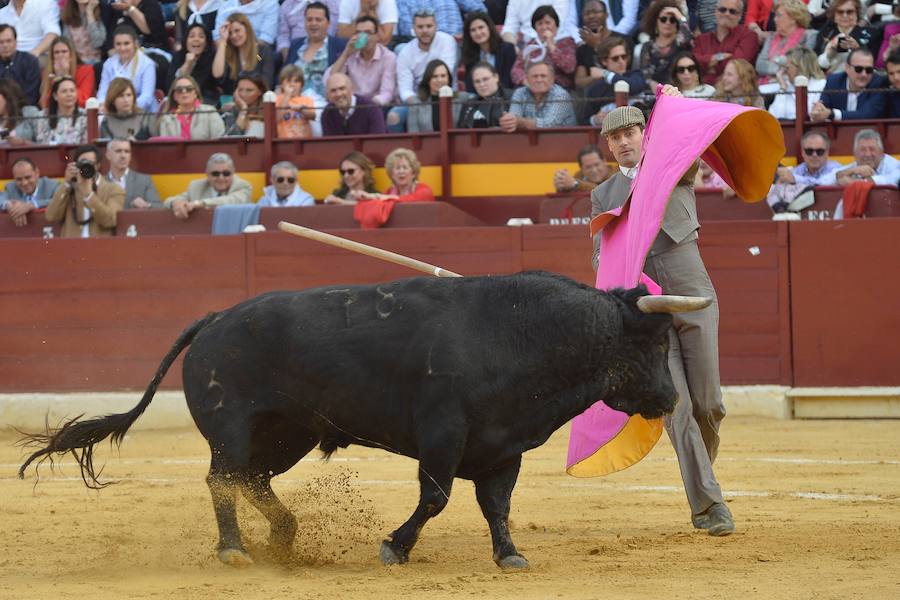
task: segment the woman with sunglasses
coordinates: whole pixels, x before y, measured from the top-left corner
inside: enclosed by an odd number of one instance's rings
[[[85,114],[80,110],[77,104],[77,88],[74,78],[67,76],[62,76],[54,80],[50,90],[50,99],[43,119],[38,120],[35,140],[36,144],[55,145],[67,144],[72,145],[86,144],[87,132],[87,122]]]
[[[861,24],[862,6],[860,0],[833,0],[826,11],[827,23],[820,31],[814,48],[818,55],[818,64],[825,71],[829,73],[835,73],[844,71],[849,52],[860,47],[868,48],[872,40],[873,34],[869,28]]]
[[[201,103],[198,92],[199,87],[196,81],[190,76],[181,76],[174,81],[164,104],[168,109],[161,117],[159,123],[159,135],[184,140],[202,140],[217,139],[225,133],[225,125],[219,113],[211,106]]]
[[[680,52],[673,57],[669,80],[682,92],[683,97],[694,98],[711,98],[715,93],[715,87],[702,82],[703,73],[697,59],[689,52]]]
[[[378,194],[374,184],[373,172],[375,165],[369,158],[360,152],[354,151],[348,154],[341,160],[339,168],[341,185],[323,200],[325,204],[340,204],[349,205],[356,204],[362,197],[363,193]]]
[[[815,104],[820,98],[820,92],[824,89],[826,81],[825,75],[817,64],[817,58],[814,52],[808,48],[798,47],[789,51],[785,57],[785,64],[779,70],[776,76],[776,82],[768,83],[760,86],[760,93],[765,94],[775,94],[775,98],[767,110],[776,118],[786,120],[794,120],[796,116],[796,102],[795,89],[793,82],[797,76],[802,75],[808,78],[807,97],[808,105],[807,110],[809,114]]]
[[[665,84],[672,83],[669,79],[672,61],[677,52],[690,50],[692,46],[692,35],[686,20],[680,9],[681,3],[675,0],[656,0],[646,11],[641,21],[641,30],[652,38],[641,45],[639,66],[651,90],[655,90],[657,83]]]
[[[501,86],[511,90],[514,86],[511,77],[511,71],[516,59],[516,49],[514,45],[502,40],[491,18],[484,12],[477,11],[469,13],[466,17],[463,28],[463,36],[461,52],[461,61],[465,68],[465,79],[466,91],[472,93],[476,91],[472,79],[472,71],[475,65],[483,61],[488,62],[493,65],[500,78]]]
[[[315,199],[298,185],[298,169],[294,164],[288,161],[282,161],[272,166],[270,173],[270,185],[265,187],[263,195],[256,204],[261,207],[284,207],[311,206],[315,204]]]
[[[756,61],[756,67],[760,84],[770,83],[785,63],[786,55],[790,50],[801,47],[810,48],[814,45],[816,32],[812,30],[806,29],[810,21],[810,16],[805,4],[800,0],[779,0],[775,9],[775,31],[767,37]]]
[[[150,114],[137,107],[135,90],[131,81],[124,78],[116,78],[110,83],[104,103],[104,113],[100,131],[101,137],[110,139],[145,140],[152,136],[151,129],[152,122]]]
[[[765,108],[763,99],[759,92],[755,70],[749,62],[743,59],[735,59],[728,62],[716,85],[715,99],[731,103],[759,108]]]

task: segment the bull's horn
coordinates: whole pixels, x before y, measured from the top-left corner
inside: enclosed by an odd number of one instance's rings
[[[682,296],[670,295],[658,295],[654,296],[646,296],[640,297],[637,301],[637,306],[640,311],[644,313],[663,313],[686,312],[700,310],[709,306],[712,302],[712,298],[708,297]]]

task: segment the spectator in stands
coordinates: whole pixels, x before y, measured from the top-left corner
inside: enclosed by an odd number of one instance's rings
[[[17,50],[17,40],[15,28],[5,23],[0,23],[0,80],[9,79],[16,81],[24,92],[28,105],[37,106],[40,92],[41,73],[39,61],[32,54]]]
[[[106,28],[113,31],[113,37],[120,27],[130,27],[137,32],[138,37],[136,43],[142,50],[145,55],[153,61],[156,67],[156,81],[162,86],[166,85],[165,78],[168,72],[168,65],[170,56],[168,52],[169,46],[168,38],[161,6],[158,0],[116,0],[109,4],[113,15],[119,15],[114,25],[110,22]],[[107,39],[108,44],[115,44],[115,39]]]
[[[233,107],[230,112],[226,113],[224,118],[226,129],[225,134],[260,138],[264,137],[265,131],[262,100],[263,95],[268,89],[262,78],[256,75],[245,74],[239,77],[235,91]]]
[[[200,25],[209,34],[211,39],[212,33],[215,29],[218,10],[221,4],[221,0],[178,0],[174,16],[175,29],[176,51],[184,49],[184,42],[191,26]],[[212,40],[208,45],[212,47]]]
[[[10,0],[0,11],[0,24],[8,25],[15,28],[18,49],[38,57],[46,53],[54,37],[61,34],[59,26],[60,15],[58,0],[14,0]]]
[[[167,208],[171,208],[176,218],[187,219],[192,211],[202,208],[208,208],[224,204],[246,204],[251,202],[252,185],[235,174],[234,162],[228,154],[222,153],[213,153],[208,160],[206,168],[206,178],[192,181],[185,192],[166,199],[163,205]]]
[[[465,81],[466,91],[472,93],[476,91],[472,79],[472,68],[478,63],[486,61],[492,64],[499,77],[501,87],[508,89],[513,89],[514,85],[511,78],[511,72],[516,59],[516,49],[514,45],[501,39],[491,18],[485,12],[473,12],[468,14],[464,23],[461,56],[461,62],[465,69]]]
[[[37,209],[45,209],[59,184],[54,180],[41,176],[40,171],[33,161],[27,157],[21,157],[14,161],[11,167],[13,180],[7,183],[4,190],[5,200],[0,206],[0,210],[7,212],[11,221],[17,226],[27,226],[28,214]]]
[[[277,0],[222,0],[217,13],[213,34],[214,38],[217,42],[223,31],[222,27],[231,15],[237,13],[245,15],[249,21],[249,26],[255,33],[256,40],[263,46],[268,46],[269,50],[273,50],[278,30],[278,23],[279,9]]]
[[[889,118],[900,118],[900,49],[892,53],[887,57],[886,64],[886,68],[891,90],[888,97],[886,115]]]
[[[342,73],[335,73],[329,78],[327,91],[328,103],[321,116],[323,135],[329,136],[340,135],[359,135],[387,133],[383,110],[368,98],[353,93],[353,86],[349,77]]]
[[[276,98],[277,137],[282,138],[309,138],[313,135],[310,122],[316,120],[316,114],[313,98],[303,95],[304,82],[302,69],[294,65],[289,64],[283,68],[280,74],[280,93]]]
[[[87,123],[86,116],[79,108],[77,104],[77,89],[74,79],[68,76],[62,76],[55,79],[51,87],[48,107],[44,112],[44,118],[38,120],[35,135],[34,142],[41,145],[85,144],[87,135]]]
[[[819,55],[819,65],[827,72],[833,74],[844,70],[844,65],[849,61],[849,53],[860,48],[868,48],[872,40],[872,31],[860,23],[860,15],[862,8],[860,0],[832,0],[826,12],[828,22],[820,31],[816,41],[815,50]]]
[[[751,64],[743,59],[732,59],[727,63],[723,72],[716,85],[715,99],[737,104],[759,108],[766,108],[758,88],[756,72]]]
[[[78,57],[83,64],[94,65],[99,63],[103,60],[102,49],[107,39],[107,30],[101,18],[100,0],[65,0],[61,15],[62,35],[73,42]]]
[[[355,22],[361,17],[368,17],[376,20],[379,25],[376,31],[379,41],[388,43],[391,39],[398,20],[397,0],[341,0],[340,4],[339,15],[334,17],[338,22],[338,31],[337,35],[343,38],[350,38],[356,33]]]
[[[583,27],[579,31],[583,44],[578,46],[576,50],[576,61],[575,82],[577,90],[588,87],[601,77],[600,73],[601,69],[597,62],[596,51],[605,40],[611,35],[607,25],[607,8],[603,0],[586,0],[583,5],[582,14]]]
[[[198,86],[195,80],[191,77],[182,76],[175,80],[172,85],[165,103],[166,112],[161,117],[159,123],[159,135],[184,140],[204,140],[217,139],[225,133],[225,125],[222,118],[216,110],[211,106],[201,103],[198,93]]]
[[[341,160],[339,168],[341,185],[323,200],[325,204],[356,204],[362,192],[373,194],[377,193],[374,183],[373,173],[375,165],[367,156],[357,151],[352,151]]]
[[[692,35],[686,19],[680,10],[681,3],[677,0],[655,0],[641,18],[641,31],[652,38],[641,45],[639,67],[650,89],[654,91],[658,83],[667,84],[673,82],[669,80],[673,58],[681,51],[689,51],[692,46]]]
[[[810,16],[805,4],[800,0],[779,0],[775,9],[775,31],[767,35],[756,61],[756,69],[761,84],[771,82],[774,77],[785,63],[787,53],[794,48],[812,48],[815,42],[816,30],[804,29],[809,25]]]
[[[132,146],[128,139],[113,139],[106,145],[106,156],[109,166],[109,171],[104,177],[124,190],[125,194],[124,208],[131,209],[162,208],[162,204],[157,189],[150,176],[131,170]]]
[[[116,28],[113,33],[114,54],[104,62],[100,83],[97,96],[105,99],[111,81],[119,76],[131,80],[137,94],[137,106],[148,112],[153,112],[156,107],[155,93],[157,78],[156,63],[152,60],[140,49],[136,31],[131,26],[123,25]]]
[[[34,106],[28,106],[23,91],[16,81],[12,79],[0,79],[0,144],[20,145],[34,140],[34,132],[36,128],[36,121],[41,115],[40,111]]]
[[[576,119],[570,96],[566,90],[554,83],[553,66],[546,62],[534,62],[527,65],[526,85],[515,90],[511,99],[510,110],[500,117],[500,126],[503,131],[510,133],[515,131],[539,128],[576,126]]]
[[[104,115],[100,129],[101,137],[112,139],[145,140],[152,136],[152,115],[136,106],[136,97],[134,87],[130,80],[123,78],[116,78],[110,83],[104,103]]]
[[[200,21],[187,26],[180,45],[180,49],[175,53],[170,64],[167,81],[173,81],[180,76],[190,76],[199,84],[201,98],[204,103],[215,106],[219,103],[221,93],[217,79],[211,72],[215,54],[215,48],[211,33]],[[207,5],[216,0],[207,0]]]
[[[307,37],[305,9],[310,0],[285,0],[281,5],[279,11],[277,45],[277,51],[282,55],[282,62],[286,61],[288,51],[292,40]],[[331,18],[328,29],[328,36],[337,36],[340,0],[325,0],[321,2],[327,6]],[[389,40],[379,40],[386,45]]]
[[[718,0],[697,0],[689,6],[689,20],[692,30],[700,34],[715,31],[717,25],[716,21]]]
[[[525,62],[540,61],[549,61],[554,67],[556,84],[568,90],[574,89],[574,77],[576,62],[575,55],[576,43],[571,37],[557,38],[559,26],[559,17],[553,7],[544,5],[537,8],[532,16],[532,26],[539,37],[525,47],[513,66],[511,77],[514,84],[521,85],[525,78]]]
[[[885,69],[888,56],[893,53],[900,52],[900,1],[893,2],[893,14],[890,22],[886,22],[881,32],[882,36],[882,42],[876,54],[876,67]],[[870,10],[872,9],[872,5],[870,5]]]
[[[857,132],[854,138],[854,145],[853,150],[855,161],[834,173],[834,177],[837,185],[845,186],[856,181],[869,181],[877,185],[897,185],[900,178],[900,162],[892,156],[885,153],[881,136],[874,129],[864,129]]]
[[[683,52],[678,54],[673,58],[670,76],[671,81],[682,93],[685,98],[711,98],[715,93],[715,87],[702,82],[703,75],[701,66],[694,56],[688,52]]]
[[[597,55],[601,65],[600,77],[586,92],[588,123],[597,127],[601,126],[607,112],[615,108],[614,97],[614,85],[619,81],[626,81],[629,85],[629,96],[634,97],[645,91],[647,87],[642,71],[638,69],[629,69],[629,62],[631,54],[630,48],[627,42],[618,36],[611,36],[598,48]]]
[[[499,76],[494,66],[487,62],[478,62],[470,70],[475,90],[475,95],[467,100],[463,106],[458,119],[458,128],[487,128],[500,127],[500,117],[509,110],[509,97],[500,84]]]
[[[811,186],[832,185],[834,181],[834,174],[841,168],[841,164],[831,159],[829,154],[831,142],[826,133],[819,131],[808,131],[801,137],[802,163],[795,168],[778,166],[776,177],[776,184],[795,184],[803,186]]]
[[[440,131],[441,126],[439,112],[439,96],[441,88],[450,86],[451,78],[449,67],[439,59],[435,59],[428,64],[417,91],[418,102],[410,106],[407,124],[409,133]],[[451,126],[459,121],[462,105],[470,96],[465,92],[454,92],[452,104],[452,117]]]
[[[317,97],[322,98],[326,96],[324,75],[327,69],[336,62],[346,46],[346,39],[328,35],[330,16],[328,8],[325,4],[314,0],[305,7],[307,37],[292,40],[288,53],[287,62],[295,64],[304,70],[306,89],[315,93]]]
[[[740,24],[743,0],[718,0],[716,11],[716,30],[699,35],[694,42],[694,54],[705,72],[703,82],[714,85],[721,75],[727,62],[733,59],[744,59],[752,64],[756,59],[759,48],[759,38],[746,27]]]
[[[71,41],[63,37],[56,37],[50,47],[50,56],[43,70],[41,92],[40,107],[45,109],[48,104],[50,89],[53,80],[60,76],[69,76],[75,80],[77,89],[77,98],[78,106],[83,108],[87,99],[94,96],[95,86],[95,71],[91,65],[82,64]]]
[[[599,149],[593,143],[585,146],[578,152],[577,159],[579,169],[574,176],[570,174],[567,169],[558,169],[554,175],[554,186],[557,192],[589,192],[609,177],[611,173],[609,166],[603,158]]]
[[[463,15],[473,12],[488,12],[482,0],[397,0],[398,14],[398,21],[397,32],[401,39],[408,39],[412,36],[419,37],[415,30],[415,18],[418,13],[429,12],[436,20],[437,30],[452,36],[461,36],[463,28]]]
[[[354,34],[349,40],[340,56],[326,72],[325,76],[326,82],[331,74],[340,72],[349,76],[355,89],[359,94],[371,98],[377,105],[386,106],[392,102],[396,94],[397,56],[380,42],[381,37],[377,34],[378,22],[371,16],[361,16],[356,20]]]
[[[812,111],[813,106],[818,102],[826,81],[825,76],[817,64],[817,58],[814,52],[808,48],[802,47],[797,47],[787,52],[785,65],[779,69],[776,76],[777,82],[761,85],[760,92],[764,94],[776,93],[775,97],[768,110],[774,116],[779,119],[793,120],[796,116],[796,103],[795,88],[793,82],[797,76],[802,75],[808,78],[807,94],[808,114]]]
[[[770,23],[772,16],[773,0],[747,0],[744,21],[749,30],[756,34],[761,45],[767,40],[771,32]]]
[[[257,204],[262,207],[314,206],[315,202],[314,197],[301,188],[298,182],[298,169],[294,164],[288,161],[281,161],[272,166],[270,173],[270,184],[264,188],[263,196],[258,200]]]
[[[433,192],[429,185],[418,181],[421,165],[413,151],[405,148],[396,148],[388,154],[385,160],[385,168],[392,183],[391,187],[383,194],[377,193],[362,192],[358,194],[360,200],[393,200],[399,202],[419,202],[435,200]]]
[[[810,120],[818,122],[831,119],[832,120],[872,119],[881,117],[884,113],[887,97],[887,93],[867,90],[887,87],[887,81],[884,77],[874,74],[874,57],[868,49],[856,49],[851,52],[847,59],[846,71],[832,74],[826,80],[821,100],[815,103],[810,113]]]
[[[253,26],[247,16],[239,12],[233,12],[224,21],[221,27],[211,68],[212,76],[218,79],[224,94],[228,95],[233,94],[239,77],[246,75],[259,75],[263,80],[268,88],[274,80],[274,61],[271,48],[258,42]]]
[[[626,37],[633,35],[638,25],[639,17],[638,10],[641,2],[635,0],[608,0],[609,17],[608,21],[610,30],[613,32]]]
[[[442,31],[438,31],[434,13],[432,9],[423,9],[416,12],[413,21],[416,40],[406,44],[397,56],[397,80],[398,94],[401,102],[409,104],[416,102],[416,90],[421,81],[427,64],[435,59],[439,59],[453,69],[457,66],[457,48],[455,39],[450,35]],[[392,132],[404,131],[408,108],[402,106],[392,108],[387,117],[387,124]]]
[[[551,6],[555,10],[559,22],[568,24],[570,3],[568,0],[509,0],[506,12],[506,17],[500,34],[504,40],[517,46],[520,42],[527,44],[539,38],[531,22],[535,11],[542,6]],[[576,33],[564,28],[560,31],[560,35],[572,37]]]
[[[64,175],[64,183],[58,186],[47,208],[45,215],[46,221],[50,223],[62,223],[61,237],[82,237],[113,236],[117,219],[117,213],[123,209],[125,196],[124,189],[103,178],[98,171],[99,162],[99,151],[93,146],[82,146],[73,151],[73,161],[68,163]]]

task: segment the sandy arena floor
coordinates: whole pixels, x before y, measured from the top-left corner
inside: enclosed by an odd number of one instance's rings
[[[731,418],[725,420],[718,473],[739,529],[735,535],[716,539],[692,529],[672,449],[665,437],[647,460],[627,471],[607,478],[576,480],[563,474],[567,430],[559,431],[545,446],[527,454],[513,499],[512,532],[519,549],[532,563],[529,572],[502,574],[492,562],[489,536],[469,482],[457,481],[449,507],[426,527],[408,566],[385,568],[376,558],[381,538],[409,517],[418,495],[413,461],[382,452],[351,446],[326,464],[309,458],[275,481],[275,489],[301,520],[295,559],[288,565],[275,564],[264,555],[267,523],[241,499],[244,534],[258,565],[242,571],[225,567],[214,558],[215,525],[205,478],[208,448],[196,430],[133,432],[117,455],[105,446],[99,461],[108,460],[104,476],[123,481],[100,492],[85,490],[70,459],[53,475],[45,468],[36,488],[32,471],[24,482],[14,477],[21,455],[11,431],[0,433],[0,531],[8,549],[0,561],[0,599],[224,598],[362,598],[586,598],[645,599],[705,598],[874,599],[900,598],[900,421],[783,421]]]

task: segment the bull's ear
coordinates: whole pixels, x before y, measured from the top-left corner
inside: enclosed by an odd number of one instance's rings
[[[651,338],[658,338],[668,336],[668,330],[673,326],[673,318],[671,314],[665,313],[660,313],[646,314],[638,312],[631,320],[628,324],[630,329],[635,330],[641,334]]]

